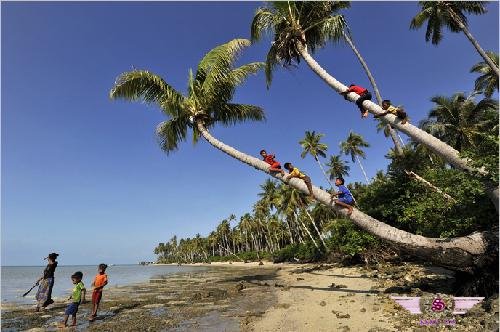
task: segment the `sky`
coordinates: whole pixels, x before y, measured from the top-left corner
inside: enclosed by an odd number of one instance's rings
[[[205,236],[233,212],[238,217],[251,210],[263,183],[268,176],[227,156],[201,140],[194,146],[190,139],[168,157],[159,147],[155,134],[156,125],[165,119],[157,108],[140,103],[109,100],[109,93],[117,76],[134,68],[151,70],[181,92],[186,92],[188,73],[210,49],[234,38],[249,38],[251,20],[259,2],[1,2],[1,265],[44,265],[43,257],[54,251],[59,253],[59,264],[133,263],[156,260],[152,250],[160,242],[166,242],[175,234],[180,237]],[[249,122],[230,127],[213,127],[212,135],[241,151],[257,156],[260,148],[275,153],[279,162],[292,162],[311,177],[314,185],[327,185],[316,162],[309,156],[302,160],[300,142],[306,130],[324,133],[329,155],[338,154],[340,142],[346,138],[351,130],[362,135],[370,144],[363,162],[369,177],[386,168],[388,161],[385,157],[392,142],[376,131],[374,118],[362,120],[357,107],[331,90],[302,62],[295,68],[277,68],[271,87],[267,90],[263,73],[253,76],[237,90],[234,102],[262,106],[268,119],[264,122]],[[416,2],[353,2],[350,9],[343,11],[351,28],[355,44],[368,63],[383,97],[405,107],[413,124],[424,119],[432,107],[431,96],[439,95],[451,96],[455,92],[471,92],[477,75],[469,73],[471,67],[482,60],[465,36],[445,31],[443,41],[437,47],[424,41],[425,29],[409,31],[409,21],[419,11]],[[368,81],[352,51],[346,45],[329,43],[314,54],[315,59],[333,76],[345,84],[354,83],[370,88]],[[498,2],[490,2],[487,15],[469,18],[469,29],[485,50],[498,50]],[[267,37],[245,50],[238,64],[264,60],[271,40]],[[352,169],[345,182],[364,181],[359,167],[344,156]]]

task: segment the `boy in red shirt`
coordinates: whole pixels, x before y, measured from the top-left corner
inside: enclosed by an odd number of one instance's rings
[[[362,103],[366,100],[371,100],[372,96],[370,92],[365,88],[358,86],[354,84],[350,84],[349,88],[346,91],[339,93],[343,95],[345,100],[347,100],[347,95],[348,93],[353,92],[359,95],[360,97],[356,100],[356,104],[360,110],[363,118],[366,118],[368,115],[368,111],[363,108]]]
[[[263,162],[264,161],[270,165],[269,171],[272,172],[277,172],[281,173],[282,177],[285,173],[284,172],[281,168],[281,166],[279,162],[275,161],[275,155],[273,154],[266,154],[268,153],[264,150],[262,150],[261,149],[260,154],[263,158]]]
[[[93,306],[92,313],[89,318],[89,321],[94,321],[97,314],[98,307],[102,297],[102,291],[103,287],[107,285],[108,281],[107,275],[105,273],[107,266],[106,264],[99,264],[98,269],[98,273],[95,277],[92,286],[94,287],[92,295],[92,304]]]

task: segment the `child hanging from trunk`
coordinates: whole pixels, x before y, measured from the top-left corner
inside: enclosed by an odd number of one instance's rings
[[[283,177],[285,173],[281,168],[281,167],[280,163],[275,160],[275,155],[273,154],[267,154],[266,149],[265,151],[264,149],[260,151],[260,155],[263,157],[263,161],[269,164],[270,165],[269,170],[271,172],[279,172]]]
[[[371,100],[372,96],[370,92],[365,88],[354,84],[350,84],[349,88],[345,91],[340,93],[347,101],[347,94],[351,92],[353,92],[359,95],[360,96],[355,102],[361,112],[362,118],[366,118],[368,115],[368,110],[364,109],[362,105],[362,103],[366,100]]]
[[[354,199],[351,193],[348,188],[344,186],[344,179],[341,177],[337,177],[339,178],[336,178],[335,184],[338,188],[339,191],[337,192],[332,193],[332,196],[337,196],[338,198],[335,202],[336,205],[339,205],[348,209],[347,215],[351,215],[353,210],[354,200]]]
[[[397,118],[401,120],[401,124],[406,124],[408,120],[407,114],[402,107],[395,107],[392,105],[390,100],[383,100],[382,104],[382,108],[385,112],[375,115],[373,117],[378,118],[384,116],[388,114],[392,114],[396,116]]]
[[[308,176],[300,172],[300,170],[292,165],[292,164],[288,162],[284,164],[285,169],[289,170],[289,174],[283,178],[286,182],[289,178],[293,178],[295,177],[303,180],[305,183],[307,187],[309,192],[309,196],[314,199],[311,180]]]

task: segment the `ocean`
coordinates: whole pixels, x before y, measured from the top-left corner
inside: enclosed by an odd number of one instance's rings
[[[21,296],[33,286],[35,282],[42,274],[45,266],[1,266],[1,303],[35,304],[36,287],[25,297]],[[109,281],[107,287],[114,287],[143,282],[162,276],[175,273],[199,271],[207,268],[203,267],[166,265],[145,265],[118,265],[108,266],[107,271]],[[77,271],[83,272],[83,281],[88,291],[88,299],[90,299],[91,293],[91,284],[97,272],[97,265],[76,265],[74,266],[58,266],[55,273],[55,281],[52,296],[53,300],[63,299],[67,299],[71,293],[73,286],[70,276]]]

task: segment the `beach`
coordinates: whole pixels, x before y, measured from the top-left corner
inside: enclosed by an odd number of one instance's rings
[[[419,325],[422,315],[412,315],[393,301],[390,295],[423,296],[440,290],[445,291],[453,277],[448,270],[405,263],[399,266],[389,265],[370,267],[361,266],[345,267],[328,264],[305,264],[239,263],[213,263],[203,270],[154,278],[148,282],[105,290],[104,297],[97,320],[91,324],[87,320],[90,309],[90,303],[82,304],[78,313],[78,326],[72,330],[87,331],[294,331],[427,331],[429,327]],[[21,307],[2,308],[2,331],[54,331],[66,305],[62,303],[57,303],[43,313],[35,313],[31,308]],[[455,315],[455,326],[436,326],[433,330],[476,331],[494,331],[498,324],[498,298],[485,307],[477,306],[464,316]],[[417,287],[424,281],[429,287],[424,291]]]

